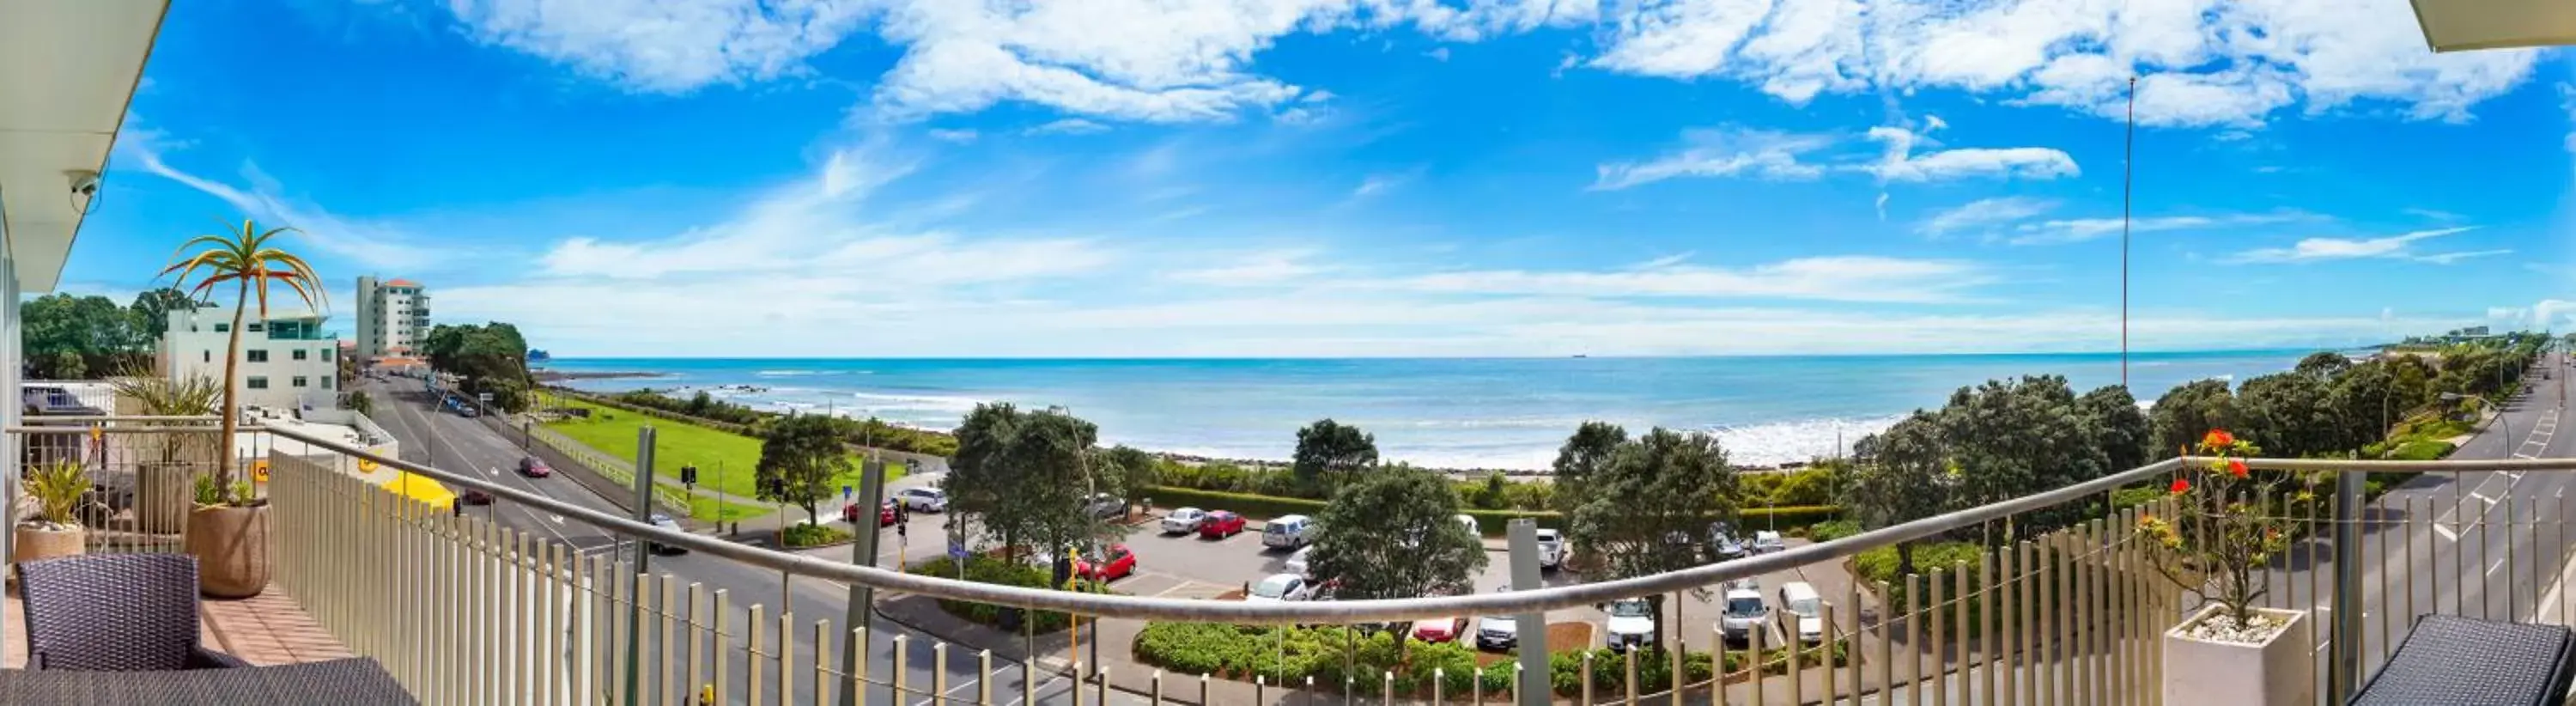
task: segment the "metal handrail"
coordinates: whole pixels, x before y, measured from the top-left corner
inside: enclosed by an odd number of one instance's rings
[[[448,472],[287,430],[271,429],[272,433],[322,448],[486,492],[632,538],[699,551],[780,572],[947,599],[1130,619],[1210,621],[1249,624],[1380,622],[1475,615],[1506,615],[1590,606],[1614,600],[1671,593],[1854,556],[1862,552],[1985,523],[2156,478],[2202,457],[2170,459],[2052,490],[1776,552],[1648,576],[1535,590],[1424,598],[1268,603],[1120,596],[975,583],[836,562],[729,542],[704,535],[669,530],[556,500],[474,476]],[[2389,471],[2508,470],[2576,470],[2576,459],[2446,462],[2366,461],[2319,461],[2299,459],[2246,459],[2249,465],[2264,468]]]

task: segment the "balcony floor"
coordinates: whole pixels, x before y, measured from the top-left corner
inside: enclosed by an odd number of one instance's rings
[[[260,666],[314,662],[354,656],[299,608],[283,588],[273,585],[257,597],[237,600],[202,599],[200,613],[203,644]],[[6,594],[7,621],[0,628],[0,668],[23,669],[25,658],[21,600],[13,587]]]

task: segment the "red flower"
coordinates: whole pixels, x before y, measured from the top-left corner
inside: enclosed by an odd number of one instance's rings
[[[2228,472],[2236,478],[2246,478],[2249,474],[2249,470],[2246,464],[2242,460],[2236,459],[2228,459]]]
[[[2222,429],[2212,429],[2205,436],[2202,443],[2206,446],[2223,448],[2233,445],[2235,440],[2230,433]]]
[[[2181,478],[2176,478],[2170,487],[2171,494],[2179,495],[2188,491],[2190,487],[2188,480]]]

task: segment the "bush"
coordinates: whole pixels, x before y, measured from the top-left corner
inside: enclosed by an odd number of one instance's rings
[[[1037,588],[1050,588],[1050,569],[989,555],[975,554],[966,559],[964,580],[981,583]],[[1024,612],[1020,609],[983,603],[942,599],[937,602],[942,609],[958,617],[986,625],[1002,626],[1005,613]],[[941,578],[958,578],[956,561],[945,556],[916,562],[905,570],[910,573]],[[1071,624],[1068,614],[1054,611],[1037,611],[1027,627],[1040,635],[1063,630]],[[1063,588],[1093,593],[1110,593],[1105,585],[1075,578]]]
[[[850,541],[854,538],[850,532],[826,525],[814,524],[800,524],[787,527],[783,533],[786,546],[790,548],[801,548],[823,546]]]
[[[1255,519],[1267,519],[1294,514],[1314,515],[1325,506],[1325,501],[1243,493],[1202,490],[1169,486],[1158,486],[1142,495],[1152,499],[1155,507],[1161,509],[1193,507],[1209,510],[1227,510]]]
[[[1746,531],[1774,529],[1785,532],[1799,530],[1817,523],[1839,519],[1843,512],[1843,507],[1831,505],[1750,507],[1740,509],[1738,527]]]
[[[1837,540],[1859,534],[1862,530],[1857,522],[1850,520],[1833,520],[1817,523],[1808,530],[1809,537],[1820,542]]]
[[[2407,441],[2397,447],[2390,456],[2393,460],[2410,461],[2427,461],[2441,459],[2453,451],[2455,447],[2447,441],[2431,440]]]

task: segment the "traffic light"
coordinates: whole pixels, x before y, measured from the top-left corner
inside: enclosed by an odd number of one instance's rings
[[[694,465],[685,465],[680,468],[680,478],[683,483],[687,485],[693,485],[697,482],[698,470]]]

